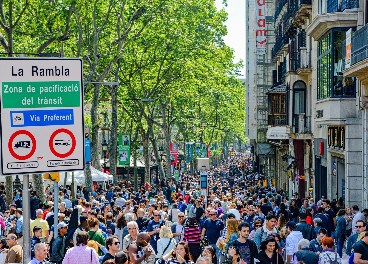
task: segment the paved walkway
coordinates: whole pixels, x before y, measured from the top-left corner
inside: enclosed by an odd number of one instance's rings
[[[343,254],[342,260],[342,264],[348,264],[349,256],[345,254]]]

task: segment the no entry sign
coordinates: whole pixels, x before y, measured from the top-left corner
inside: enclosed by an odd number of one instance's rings
[[[78,59],[52,59],[0,58],[1,113],[1,149],[2,171],[3,175],[37,173],[43,173],[56,171],[79,170],[84,169],[84,152],[85,148],[84,137],[83,97],[82,74],[82,61]]]

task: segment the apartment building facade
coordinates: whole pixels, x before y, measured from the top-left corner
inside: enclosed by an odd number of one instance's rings
[[[302,198],[311,195],[319,199],[323,195],[332,200],[342,197],[346,205],[356,204],[367,206],[367,149],[366,145],[368,136],[367,129],[368,85],[368,3],[364,0],[274,0],[273,20],[274,32],[274,43],[271,50],[272,72],[272,85],[267,89],[268,103],[268,123],[265,143],[270,144],[274,161],[273,174],[277,187],[291,193],[298,192]]]

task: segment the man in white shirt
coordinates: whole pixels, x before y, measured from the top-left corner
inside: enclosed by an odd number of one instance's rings
[[[303,239],[303,236],[301,232],[296,230],[297,227],[295,223],[291,221],[286,224],[289,234],[286,239],[286,246],[285,244],[287,262],[285,263],[289,264],[291,263],[294,255],[299,249],[298,248],[299,241]]]
[[[355,234],[357,232],[356,227],[355,227],[358,220],[362,220],[365,221],[365,216],[359,211],[359,207],[356,205],[355,205],[352,207],[354,215],[352,223],[352,234]]]
[[[115,201],[116,205],[122,208],[124,206],[126,202],[127,201],[123,198],[122,193],[119,193],[119,195],[117,199]]]

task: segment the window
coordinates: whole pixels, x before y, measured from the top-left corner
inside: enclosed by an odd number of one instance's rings
[[[306,112],[305,105],[305,99],[306,87],[305,83],[301,81],[297,81],[294,85],[294,114],[301,114]]]
[[[286,112],[286,95],[284,94],[274,94],[273,96],[272,94],[273,110],[273,114],[285,114]]]
[[[304,118],[300,120],[299,120],[300,116],[300,114],[305,114],[306,112],[305,102],[306,98],[306,84],[302,81],[298,81],[294,83],[293,94],[294,95],[293,102],[293,126],[295,127],[295,131],[299,133],[299,127],[300,125],[302,130],[305,126],[305,120]],[[299,125],[300,121],[303,122]]]
[[[331,69],[332,65],[331,61],[332,53],[331,55],[332,45],[332,32],[330,32],[319,41],[318,46],[318,54],[317,73],[318,77],[317,84],[317,99],[323,99],[331,96]]]
[[[271,103],[272,107],[271,108],[272,112],[269,116],[269,125],[286,125],[286,95],[284,94],[272,94],[271,97]]]
[[[344,43],[346,34],[346,30],[338,29],[334,29],[324,36],[318,43],[317,79],[317,99],[319,100],[331,97],[355,97],[355,86],[352,78],[347,79],[343,77],[343,68],[345,58],[344,53],[345,46]]]

